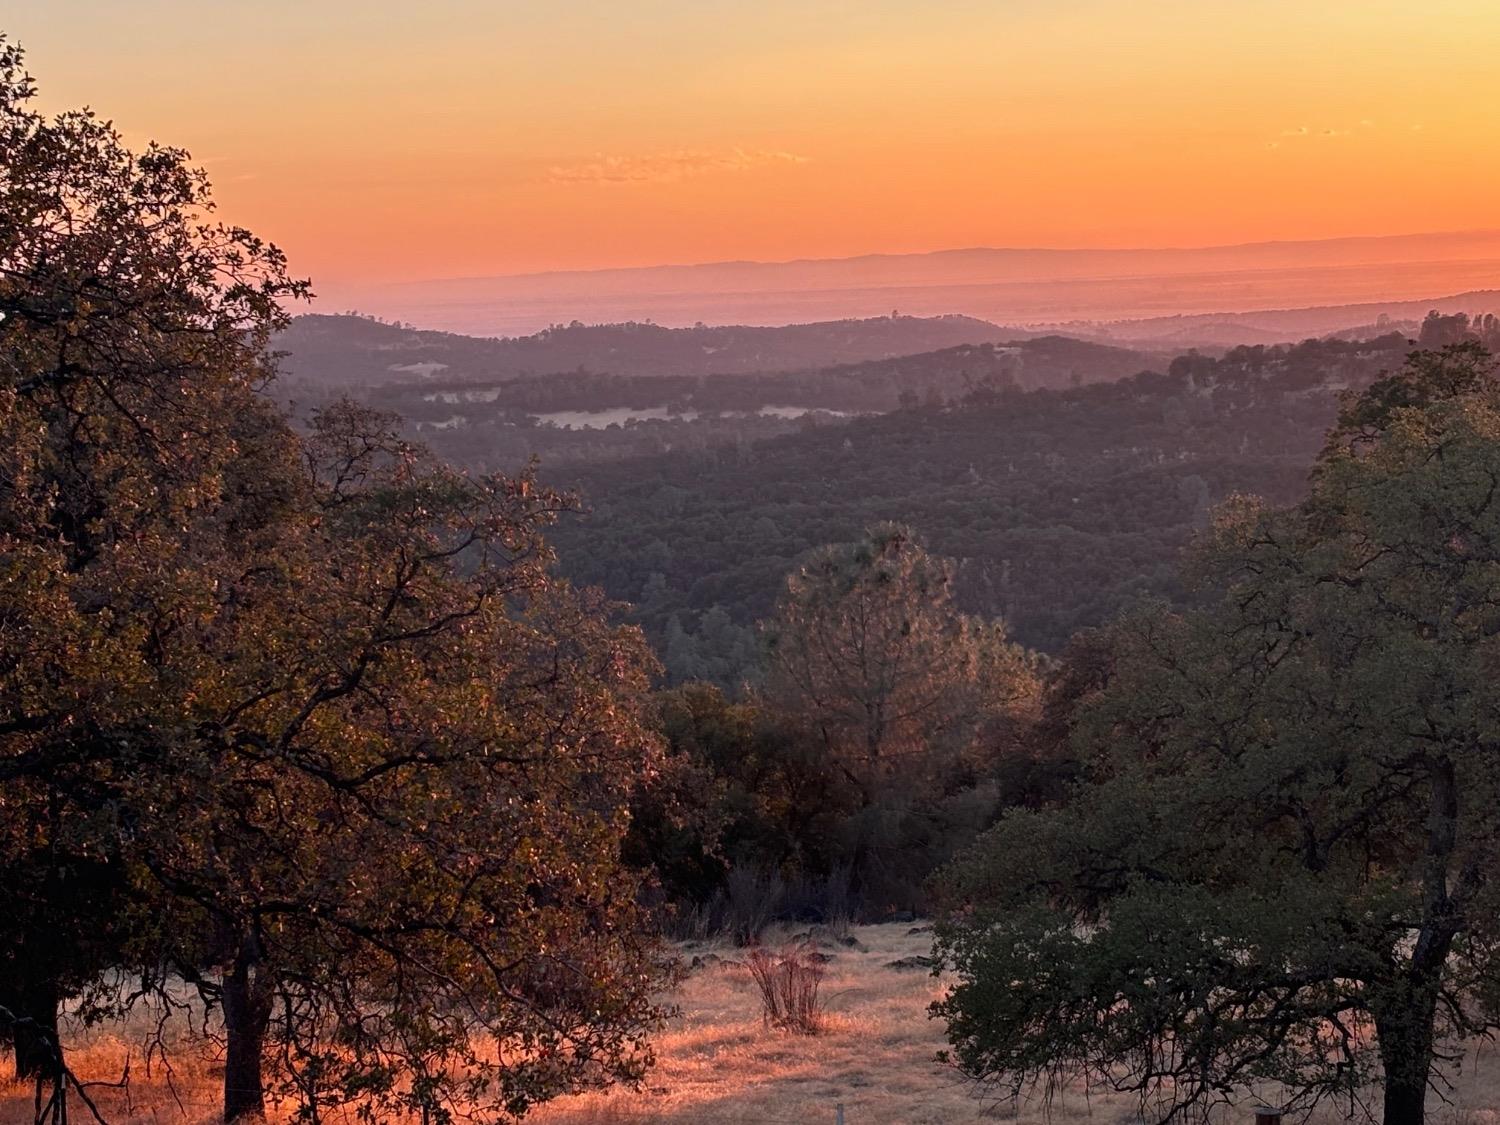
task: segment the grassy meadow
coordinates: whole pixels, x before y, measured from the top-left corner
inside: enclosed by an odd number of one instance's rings
[[[841,1104],[847,1125],[954,1125],[998,1121],[1024,1125],[1124,1125],[1141,1120],[1133,1098],[1066,1089],[1016,1102],[988,1097],[934,1058],[943,1045],[942,1025],[928,1018],[927,1007],[947,985],[922,968],[891,965],[928,955],[932,936],[927,926],[896,923],[853,928],[845,939],[830,937],[817,942],[827,960],[821,988],[827,1014],[823,1034],[809,1037],[764,1027],[756,987],[743,963],[744,951],[722,942],[685,942],[678,948],[688,971],[674,1000],[680,1011],[657,1040],[658,1062],[642,1090],[603,1092],[562,1099],[536,1110],[528,1119],[542,1125],[812,1125],[835,1122]],[[155,1028],[144,1012],[123,1032],[74,1029],[71,1060],[81,1078],[116,1082],[129,1066],[129,1091],[100,1086],[89,1091],[110,1125],[206,1125],[217,1120],[219,1061],[168,1025],[168,1055],[147,1058],[143,1045]],[[1500,1047],[1480,1046],[1471,1051],[1448,1106],[1435,1099],[1429,1119],[1444,1125],[1500,1125]],[[30,1088],[0,1087],[0,1124],[19,1125],[32,1119]],[[1248,1107],[1215,1113],[1216,1125],[1252,1120]],[[1325,1110],[1316,1125],[1343,1120],[1343,1114]],[[789,941],[803,931],[787,931],[767,941]],[[75,1106],[75,1119],[88,1120],[86,1108]]]

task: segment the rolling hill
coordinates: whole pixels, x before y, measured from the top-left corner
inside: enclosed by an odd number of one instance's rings
[[[439,379],[444,382],[496,381],[523,376],[580,370],[617,375],[699,375],[794,370],[902,356],[956,346],[1024,338],[1031,334],[965,316],[891,316],[767,327],[735,326],[668,328],[649,323],[569,324],[517,337],[476,337],[390,324],[354,315],[312,315],[298,316],[275,343],[287,355],[282,366],[288,380],[318,386],[366,388],[386,383]]]

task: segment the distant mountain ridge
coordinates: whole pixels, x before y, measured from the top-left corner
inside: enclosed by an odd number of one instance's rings
[[[838,258],[812,258],[777,261],[746,260],[589,270],[564,270],[413,282],[409,286],[481,287],[501,283],[556,286],[559,292],[572,285],[579,292],[637,291],[646,277],[669,289],[672,285],[734,293],[796,285],[809,288],[841,288],[851,285],[892,285],[1133,277],[1151,273],[1259,268],[1266,269],[1500,257],[1499,229],[1305,240],[1274,240],[1199,247],[1131,248],[1037,248],[973,247],[909,253],[877,253]]]
[[[870,317],[895,310],[920,317],[952,312],[1019,326],[1087,319],[1107,320],[1420,298],[1421,294],[1500,286],[1500,230],[1467,231],[1162,249],[966,249],[778,262],[730,262],[448,279],[335,290],[326,299],[391,317],[474,333],[527,333],[557,322],[651,320],[664,325],[687,326],[699,321],[758,325]]]
[[[1400,323],[1419,322],[1428,312],[1480,314],[1500,310],[1500,289],[1483,289],[1434,298],[1224,313],[1167,316],[1103,324],[1061,324],[1054,327],[1059,332],[1135,345],[1146,343],[1155,346],[1184,341],[1199,344],[1213,342],[1210,337],[1221,336],[1226,343],[1288,342],[1350,330],[1363,325],[1378,329],[1381,318]]]

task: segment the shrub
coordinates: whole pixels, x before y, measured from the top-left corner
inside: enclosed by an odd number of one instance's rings
[[[816,1035],[823,1029],[825,1015],[820,989],[824,971],[810,946],[788,947],[779,955],[772,954],[762,946],[755,946],[746,959],[746,965],[760,993],[766,1025],[799,1034]]]

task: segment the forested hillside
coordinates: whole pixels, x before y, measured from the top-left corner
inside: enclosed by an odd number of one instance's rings
[[[1063,337],[1051,336],[1005,344],[965,344],[930,352],[809,369],[738,374],[635,375],[574,371],[479,382],[438,379],[393,383],[360,392],[360,397],[404,418],[423,440],[452,460],[476,469],[510,471],[535,454],[549,461],[612,459],[765,439],[844,416],[985,399],[1007,389],[1058,387],[1118,379],[1151,367],[1163,357]]]
[[[1028,337],[1029,333],[965,316],[893,316],[799,324],[776,327],[714,326],[668,328],[649,323],[561,324],[527,336],[490,338],[424,330],[353,315],[308,315],[297,317],[276,341],[286,354],[285,376],[294,383],[367,389],[382,383],[436,375],[447,381],[491,380],[578,370],[619,374],[669,375],[787,370],[897,356],[955,346]]]
[[[675,678],[705,677],[731,683],[752,666],[756,649],[750,626],[769,613],[784,576],[802,553],[819,544],[849,540],[876,520],[905,520],[940,554],[959,559],[959,601],[970,612],[1006,617],[1015,640],[1056,652],[1075,629],[1104,622],[1127,601],[1144,593],[1180,597],[1179,552],[1214,503],[1239,490],[1283,503],[1297,498],[1343,388],[1365,385],[1381,370],[1399,366],[1409,346],[1405,336],[1392,335],[1368,342],[1312,341],[1292,347],[1235,349],[1221,359],[1190,355],[1174,360],[1168,371],[1070,390],[979,396],[954,405],[912,408],[731,448],[665,454],[610,466],[552,466],[545,475],[581,490],[591,515],[566,521],[557,533],[562,557],[576,580],[601,584],[611,596],[632,602]]]
[[[403,417],[414,434],[445,458],[476,472],[514,471],[536,455],[550,481],[579,489],[593,512],[560,528],[562,554],[572,574],[633,605],[673,679],[705,678],[729,685],[754,672],[759,656],[752,625],[768,613],[784,575],[802,553],[820,544],[848,540],[875,520],[909,521],[937,552],[959,559],[958,590],[965,610],[1005,618],[1019,641],[1055,652],[1078,627],[1101,623],[1136,595],[1184,596],[1176,573],[1180,549],[1214,504],[1237,490],[1294,500],[1342,389],[1364,385],[1380,370],[1399,366],[1412,341],[1401,331],[1366,339],[1240,346],[1218,357],[1191,352],[1174,358],[1058,336],[952,346],[922,353],[789,369],[716,373],[704,365],[814,354],[823,346],[879,347],[920,334],[970,332],[979,321],[903,318],[765,329],[664,330],[651,325],[575,326],[516,340],[488,340],[413,331],[357,318],[303,317],[281,339],[292,373],[313,362],[346,374],[378,361],[397,377],[358,388],[361,399]],[[1432,313],[1415,333],[1423,347],[1497,336],[1495,318]],[[523,354],[553,363],[589,347],[622,367],[520,374],[505,366]],[[316,401],[332,391],[300,385]]]

